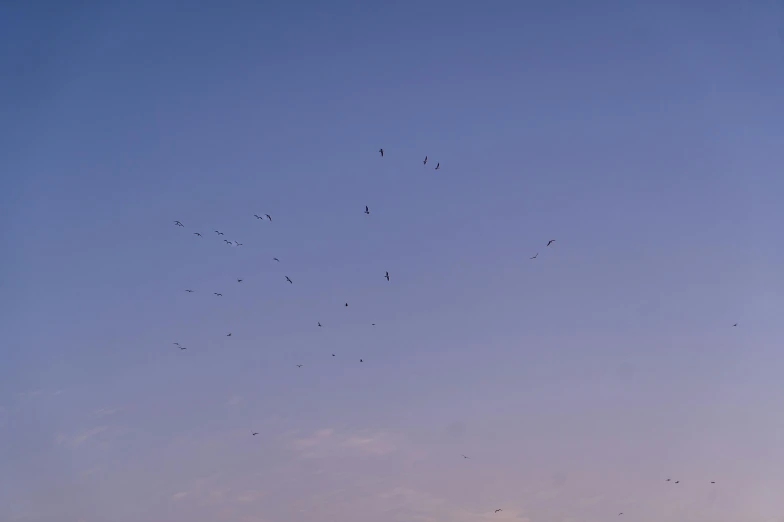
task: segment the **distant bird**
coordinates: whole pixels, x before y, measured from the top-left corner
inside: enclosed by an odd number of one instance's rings
[[[385,149],[381,148],[380,147],[379,152],[382,158],[384,155],[384,150]]]
[[[668,482],[669,482],[672,480],[669,478],[665,480]]]
[[[554,242],[556,241],[554,240],[549,240],[546,246],[548,246],[548,247]]]
[[[465,455],[460,455],[465,459],[469,459],[470,458]]]
[[[254,436],[258,435],[258,432],[252,432],[252,436]]]
[[[295,365],[299,368],[300,368],[304,365],[300,364]]]
[[[360,359],[360,363],[364,362],[363,361],[363,359]]]
[[[193,293],[195,291],[191,289],[186,289],[185,291],[189,293]]]
[[[617,515],[620,516],[624,514],[622,512]]]
[[[217,230],[213,231],[215,232],[219,235],[223,235],[225,234]]]
[[[232,242],[226,239],[223,240],[223,241],[228,244],[231,245]]]
[[[374,326],[377,324],[373,323],[370,325]]]
[[[680,481],[679,480],[674,482],[675,484],[679,484]]]
[[[262,217],[256,214],[254,214],[254,217],[258,219],[263,219]]]
[[[497,509],[493,512],[496,513],[500,512],[503,510],[499,508],[500,509]]]
[[[182,350],[186,350],[187,348],[188,347],[180,346],[179,345],[179,349]]]
[[[173,344],[178,346],[181,344],[179,342],[174,342]]]
[[[218,293],[214,292],[214,295],[218,296],[222,296],[222,293]]]
[[[293,284],[293,281],[287,276],[284,278],[291,284]]]
[[[528,259],[536,259],[538,256],[538,252],[536,255]]]
[[[711,481],[711,484],[715,484],[715,481]]]
[[[273,257],[273,260],[277,261],[275,262],[280,262],[280,261],[277,257]]]
[[[319,321],[318,323],[318,327],[322,327],[321,323]]]
[[[370,213],[369,210],[368,206],[365,206],[365,210],[364,212],[365,214],[369,214]]]
[[[736,324],[733,324],[733,327],[737,327],[738,323],[734,323]]]
[[[228,333],[227,336],[232,336],[232,333]]]
[[[243,279],[237,279],[238,284],[239,283],[243,282]]]
[[[388,272],[387,270],[385,277],[387,280],[388,282],[390,279],[390,277]]]
[[[184,227],[184,225],[179,221],[175,221],[174,223],[175,225],[180,227]]]
[[[335,355],[333,352],[332,357],[335,357]]]
[[[428,160],[428,156],[426,156],[423,162],[424,165],[426,165]]]
[[[345,307],[348,307],[348,303],[345,303]]]
[[[202,237],[202,234],[197,232],[194,232],[194,236],[195,235],[198,237]]]
[[[236,241],[234,241],[235,245],[238,246],[243,246],[243,244]]]
[[[272,221],[272,219],[270,215],[269,214],[265,214],[265,216],[270,220],[268,221]]]
[[[440,163],[441,162],[437,163],[437,165],[434,170],[439,170],[440,168]]]

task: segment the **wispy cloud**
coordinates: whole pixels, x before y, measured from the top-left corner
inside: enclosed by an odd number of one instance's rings
[[[172,495],[170,498],[171,501],[176,502],[180,501],[186,497],[191,493],[187,491],[181,491],[183,492],[178,492]]]

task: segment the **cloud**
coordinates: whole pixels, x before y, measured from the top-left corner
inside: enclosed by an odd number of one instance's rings
[[[342,443],[343,447],[351,448],[366,453],[381,455],[393,452],[397,449],[397,445],[393,441],[391,437],[384,433],[377,433],[369,436],[351,436]]]
[[[336,432],[334,428],[323,428],[307,437],[295,439],[292,444],[293,449],[303,458],[321,457],[344,450],[373,455],[385,455],[398,449],[397,437],[385,432],[369,432],[365,431],[348,434]]]

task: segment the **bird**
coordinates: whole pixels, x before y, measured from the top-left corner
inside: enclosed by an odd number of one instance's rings
[[[680,481],[679,480],[674,482],[675,484],[679,484]]]
[[[197,232],[192,233],[198,237],[202,237],[202,234]]]
[[[228,244],[231,245],[232,242],[226,239],[223,240],[223,241]]]
[[[734,323],[736,324],[733,324],[733,327],[737,327],[738,323]]]
[[[293,284],[293,281],[287,276],[284,278],[291,284]]]
[[[179,345],[179,349],[182,350],[186,350],[187,348],[188,347],[180,346]]]
[[[388,272],[387,270],[385,277],[387,280],[388,282],[390,279],[390,277]]]
[[[335,357],[335,355],[333,352],[332,357]]]
[[[363,359],[360,359],[360,363],[364,362],[363,361]]]
[[[277,257],[273,257],[273,260],[277,261],[275,262],[280,262],[280,261]]]
[[[191,289],[186,289],[185,291],[189,293],[193,293],[195,291]]]
[[[715,484],[715,481],[711,481],[711,484]]]
[[[460,455],[465,459],[469,459],[469,457],[465,455]]]
[[[548,247],[554,242],[556,241],[554,240],[549,240],[546,246],[548,246]]]
[[[669,478],[665,480],[668,482],[669,482],[672,480]]]
[[[373,323],[370,325],[374,326],[377,324]]]
[[[254,214],[254,217],[258,219],[263,219],[262,217],[256,214]]]
[[[235,245],[239,247],[239,246],[243,246],[243,244],[236,241],[235,242],[234,241]]]
[[[437,165],[434,170],[439,170],[440,168],[440,163],[441,162],[437,163]]]
[[[219,235],[223,235],[225,234],[217,230],[213,231]]]
[[[300,364],[295,365],[299,368],[300,368],[304,365]]]
[[[268,221],[272,221],[272,219],[270,215],[269,214],[265,214],[265,216],[270,220]]]
[[[252,436],[254,436],[258,435],[258,432],[252,432]]]
[[[318,327],[322,327],[321,323],[320,322],[316,323],[318,324]]]
[[[218,296],[222,296],[222,293],[220,293],[214,292],[214,295]]]
[[[499,508],[500,509],[497,509],[493,512],[496,513],[503,511],[503,510]]]
[[[348,303],[345,303],[345,307],[348,307]]]
[[[428,160],[428,156],[426,156],[423,162],[424,165],[426,165]]]
[[[243,282],[243,279],[237,279],[238,284],[239,283]]]
[[[369,210],[368,206],[366,204],[365,209],[364,213],[366,214],[369,214],[370,213]]]
[[[538,256],[538,252],[536,255],[528,259],[536,259]]]
[[[232,336],[232,333],[228,333],[227,336]]]
[[[175,221],[174,223],[175,225],[180,227],[184,227],[184,225],[179,221]]]
[[[179,342],[174,342],[173,344],[178,346],[181,344]]]
[[[623,512],[622,512],[617,515],[619,516],[623,515]]]
[[[381,148],[380,147],[379,152],[382,158],[384,155],[384,150],[385,149]]]

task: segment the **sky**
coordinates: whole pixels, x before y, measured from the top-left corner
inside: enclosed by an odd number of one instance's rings
[[[567,522],[632,521],[784,522],[783,310],[784,4],[779,0],[685,2],[649,0],[456,2],[190,2],[5,2],[0,11],[0,520],[18,522],[270,522],[288,520],[359,522]]]

